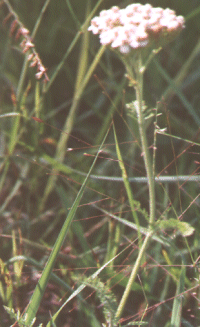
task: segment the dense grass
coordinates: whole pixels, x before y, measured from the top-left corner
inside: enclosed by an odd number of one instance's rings
[[[199,126],[200,122],[199,105],[199,54],[200,8],[199,1],[192,0],[162,0],[148,1],[154,6],[169,7],[186,18],[186,27],[177,39],[160,51],[150,64],[144,78],[144,96],[149,108],[158,108],[157,123],[154,118],[149,118],[147,133],[149,146],[153,145],[156,127],[156,148],[155,171],[160,180],[156,185],[156,221],[163,221],[153,226],[154,232],[142,261],[120,321],[116,322],[115,315],[131,272],[140,251],[148,226],[149,202],[147,182],[141,178],[145,176],[137,119],[125,108],[125,104],[131,102],[135,97],[134,91],[128,85],[123,65],[112,51],[100,47],[98,38],[87,31],[90,18],[98,14],[100,10],[116,5],[123,7],[132,2],[78,0],[40,1],[9,1],[17,18],[30,32],[42,63],[47,68],[48,82],[35,79],[36,67],[30,67],[20,44],[23,38],[15,39],[18,26],[12,32],[8,6],[2,1],[0,12],[1,25],[0,56],[1,61],[0,92],[0,248],[1,277],[0,286],[0,313],[2,326],[11,326],[16,320],[14,313],[19,311],[22,317],[32,296],[36,318],[35,327],[41,323],[45,326],[115,326],[119,323],[122,327],[133,321],[139,326],[146,322],[147,326],[200,326],[199,299],[199,278],[198,261],[200,245],[199,200]],[[125,168],[128,176],[126,182],[122,177]],[[168,128],[165,132],[160,132],[157,126],[161,129]],[[189,223],[185,228],[179,222]],[[3,306],[14,310],[10,313]],[[37,284],[42,274],[41,285]],[[21,319],[20,326],[26,325]],[[39,295],[44,292],[42,300]],[[96,12],[92,12],[96,5]]]

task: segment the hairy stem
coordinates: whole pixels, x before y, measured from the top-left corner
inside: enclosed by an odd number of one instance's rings
[[[146,134],[144,119],[143,110],[143,70],[141,57],[140,55],[136,61],[135,60],[134,67],[134,74],[131,76],[128,76],[132,79],[135,80],[134,87],[136,91],[136,101],[138,121],[140,136],[142,151],[147,176],[149,191],[149,230],[139,251],[137,258],[125,289],[124,293],[120,302],[115,316],[119,319],[122,313],[127,300],[130,293],[132,284],[136,277],[142,260],[146,250],[148,246],[149,241],[153,233],[152,226],[155,220],[155,187],[154,174],[152,162],[150,155],[149,150]],[[130,74],[130,68],[128,72]]]

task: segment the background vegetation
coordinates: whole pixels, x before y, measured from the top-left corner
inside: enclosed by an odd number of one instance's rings
[[[99,5],[92,17],[114,5],[125,7],[131,1],[58,0],[42,1],[11,0],[11,5],[20,22],[32,33],[38,23],[33,41],[50,79],[46,82],[35,79],[36,67],[27,67],[27,56],[20,45],[22,36],[16,40],[16,30],[11,32],[11,22],[7,5],[2,1],[0,12],[0,60],[0,233],[0,256],[1,270],[0,293],[0,313],[2,326],[9,326],[15,322],[2,305],[23,313],[35,288],[50,252],[56,241],[61,228],[107,131],[109,132],[82,199],[54,267],[53,272],[38,311],[36,325],[43,323],[45,327],[48,322],[75,289],[85,283],[87,287],[63,307],[56,321],[56,326],[102,326],[107,316],[104,309],[112,311],[114,304],[119,302],[138,251],[138,229],[124,222],[134,223],[122,178],[111,124],[114,123],[121,153],[129,178],[146,176],[139,144],[139,136],[136,119],[128,113],[125,104],[133,100],[134,94],[124,75],[124,67],[113,52],[106,50],[101,57],[96,57],[100,47],[98,38],[87,31],[87,19],[95,6]],[[200,245],[199,200],[199,181],[178,181],[175,177],[172,183],[156,183],[157,219],[178,219],[188,223],[196,230],[187,238],[175,229],[168,226],[156,232],[158,239],[152,240],[143,262],[120,322],[123,327],[130,321],[147,322],[147,326],[196,326],[200,325],[199,300],[199,278],[198,261]],[[199,64],[200,5],[198,0],[149,0],[153,6],[169,7],[186,18],[186,27],[178,38],[163,49],[151,63],[145,75],[145,98],[150,109],[155,107],[157,102],[160,115],[156,119],[160,128],[167,128],[166,135],[158,134],[156,142],[156,174],[162,176],[199,175],[199,144],[200,105],[199,88],[200,69]],[[140,226],[145,228],[147,224],[144,212],[148,212],[148,194],[147,183],[130,182]],[[173,320],[179,282],[184,281],[182,300],[182,310],[176,312],[177,325]],[[102,270],[96,283],[86,279],[123,249],[125,251]],[[150,119],[148,130],[149,144],[153,145],[154,125]],[[124,218],[122,224],[110,215]],[[90,72],[93,59],[96,64],[95,69]],[[15,117],[9,113],[21,113]],[[96,178],[107,175],[107,179]],[[185,276],[181,275],[185,266]],[[112,300],[106,302],[110,295]]]

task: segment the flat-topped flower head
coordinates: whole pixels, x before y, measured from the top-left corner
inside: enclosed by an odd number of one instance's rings
[[[174,39],[184,27],[184,20],[183,16],[176,16],[175,12],[170,9],[154,8],[149,4],[144,5],[137,3],[129,5],[123,9],[115,6],[108,10],[101,11],[99,16],[92,19],[91,26],[87,29],[93,32],[93,34],[99,34],[101,45],[108,45],[115,49],[119,50],[122,53],[128,53],[133,50],[148,47],[157,48]]]

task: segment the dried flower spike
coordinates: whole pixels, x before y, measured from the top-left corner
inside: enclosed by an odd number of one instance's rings
[[[27,53],[29,51],[30,53],[27,60],[31,61],[30,66],[31,67],[35,67],[35,65],[37,69],[37,73],[35,75],[36,79],[41,79],[42,77],[44,82],[50,81],[47,74],[47,70],[43,65],[41,60],[38,54],[35,49],[35,45],[32,39],[29,35],[30,33],[28,29],[24,27],[24,26],[21,22],[9,3],[10,2],[5,2],[8,8],[9,12],[5,18],[3,22],[4,25],[9,23],[10,25],[10,36],[15,36],[15,40],[18,40],[21,36],[22,40],[20,44],[20,45],[22,49],[23,53]]]
[[[118,50],[122,53],[128,53],[133,50],[148,47],[152,47],[157,48],[174,39],[177,35],[184,27],[184,18],[181,16],[177,16],[173,10],[159,8],[154,8],[149,4],[144,5],[138,3],[132,4],[123,9],[115,6],[108,10],[103,10],[98,17],[94,17],[91,22],[91,26],[87,29],[93,32],[93,34],[99,34],[101,44],[105,45],[109,45],[113,48]]]

